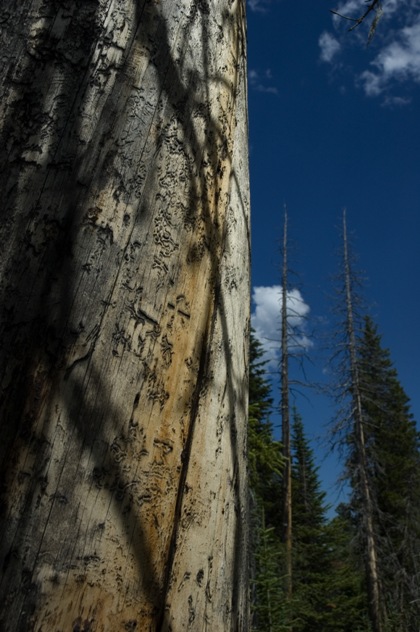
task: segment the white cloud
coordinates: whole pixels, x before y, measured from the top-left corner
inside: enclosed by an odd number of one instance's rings
[[[377,96],[384,92],[393,81],[403,82],[411,80],[420,84],[420,18],[415,24],[402,28],[397,34],[397,39],[385,46],[371,63],[371,70],[367,70],[362,73],[360,77],[363,87],[367,96]]]
[[[367,97],[381,97],[383,105],[400,106],[410,102],[410,98],[401,95],[401,87],[420,82],[420,0],[388,0],[381,5],[382,15],[374,36],[372,48],[373,59],[365,69],[355,71],[356,84],[363,89]],[[339,42],[333,33],[323,32],[319,39],[322,61],[334,62],[338,52],[344,53],[344,49],[366,44],[371,23],[374,18],[374,13],[369,14],[363,24],[344,37],[343,31],[347,31],[354,24],[340,16],[356,20],[366,12],[367,4],[365,0],[341,0],[335,10],[338,14],[331,16],[334,30],[343,34]],[[348,67],[354,67],[354,57]]]
[[[273,364],[277,364],[280,350],[280,334],[282,295],[282,288],[278,285],[272,286],[262,286],[254,287],[252,297],[254,308],[251,319],[252,325],[256,333],[256,336],[263,346],[266,353],[265,358]],[[287,293],[287,301],[288,323],[293,332],[289,342],[291,352],[307,349],[313,345],[305,334],[306,326],[306,318],[310,310],[298,289],[293,289]]]
[[[352,27],[354,23],[366,13],[368,6],[367,0],[346,0],[339,4],[332,16],[334,26],[338,31],[347,30]],[[406,13],[411,10],[411,3],[419,0],[387,0],[377,8],[381,13],[381,20],[387,20],[391,17],[395,18],[396,11]],[[373,11],[366,16],[365,27],[370,28],[371,22],[375,15]],[[360,33],[360,38],[366,42],[366,33]],[[359,31],[363,31],[363,28],[354,30],[354,35],[358,35]],[[353,23],[348,20],[353,20]]]
[[[258,82],[258,73],[256,70],[252,69],[250,69],[248,74],[250,83],[255,83],[257,80]]]
[[[248,5],[251,10],[255,12],[265,13],[268,11],[268,7],[271,1],[272,0],[248,0]]]
[[[383,103],[384,106],[392,108],[401,107],[405,106],[411,103],[411,98],[406,97],[392,96],[386,96]]]
[[[339,27],[343,24],[343,20],[342,16],[355,19],[359,18],[366,10],[366,5],[365,0],[346,0],[348,1],[341,2],[335,10],[338,14],[333,14],[332,18],[335,26]],[[348,27],[348,23],[345,23],[345,26]]]
[[[332,62],[334,57],[337,55],[341,48],[339,41],[331,34],[325,31],[324,31],[319,38],[318,42],[321,50],[320,55],[321,60],[330,63]]]
[[[255,90],[261,92],[274,94],[278,94],[278,90],[275,86],[269,85],[273,78],[271,69],[267,68],[261,75],[257,70],[253,69],[249,70],[248,75],[250,87]]]
[[[342,16],[356,20],[357,19],[364,15],[368,7],[366,0],[347,0],[341,2],[335,10],[338,13],[333,15],[333,21],[336,26],[343,26],[347,28],[349,27],[348,22],[344,22]],[[385,19],[394,15],[397,10],[400,12],[405,10],[404,3],[409,9],[413,1],[416,2],[416,0],[387,0],[380,6]],[[370,15],[374,14],[372,11]]]

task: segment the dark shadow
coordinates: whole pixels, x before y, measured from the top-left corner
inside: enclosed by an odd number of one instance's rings
[[[7,496],[11,480],[19,470],[25,492],[13,541],[6,537],[0,547],[3,576],[0,586],[6,608],[21,612],[18,629],[25,630],[36,602],[38,588],[32,581],[33,567],[25,561],[25,544],[31,537],[32,522],[30,518],[45,483],[45,468],[51,453],[47,427],[39,427],[40,412],[48,408],[50,386],[65,372],[71,395],[65,403],[74,426],[75,446],[89,451],[94,464],[92,484],[108,490],[111,502],[117,506],[123,530],[130,531],[140,575],[150,603],[156,603],[156,631],[169,630],[165,606],[174,559],[202,383],[209,379],[209,356],[217,318],[222,325],[227,371],[231,447],[235,473],[232,483],[237,491],[236,550],[231,610],[239,612],[247,553],[246,498],[239,498],[247,484],[241,477],[244,445],[240,445],[237,412],[244,379],[232,362],[220,263],[228,238],[218,183],[222,186],[221,160],[232,164],[228,134],[234,124],[227,120],[224,125],[209,116],[209,81],[216,81],[230,90],[233,103],[239,87],[234,82],[244,78],[237,71],[233,85],[227,85],[224,77],[212,76],[208,36],[212,7],[207,0],[192,3],[189,18],[178,34],[178,51],[188,51],[190,30],[199,20],[202,30],[202,53],[206,76],[190,73],[187,83],[182,75],[182,53],[176,61],[172,56],[168,26],[154,2],[135,2],[134,19],[121,67],[97,124],[113,138],[116,108],[133,65],[132,52],[138,42],[148,51],[158,77],[160,103],[165,100],[182,128],[188,151],[189,202],[184,219],[194,228],[200,222],[205,226],[204,247],[211,260],[210,288],[206,310],[208,314],[207,329],[202,336],[198,376],[193,395],[177,495],[176,512],[162,587],[153,573],[152,555],[141,524],[131,516],[127,474],[104,448],[108,440],[104,433],[102,408],[85,400],[84,380],[87,374],[101,395],[109,388],[92,364],[96,341],[94,332],[85,355],[68,365],[68,354],[82,332],[70,318],[75,291],[75,245],[85,216],[84,193],[106,181],[113,148],[83,147],[82,117],[88,77],[98,35],[99,2],[54,0],[45,5],[46,27],[26,55],[27,65],[14,80],[16,97],[0,143],[7,155],[9,169],[0,175],[4,198],[0,212],[2,256],[0,360],[0,412],[2,421],[0,445],[1,503],[0,528],[4,534],[12,517]],[[39,158],[40,149],[34,141],[53,125],[55,147],[45,165]],[[137,220],[153,212],[143,194],[147,173],[137,199]],[[205,144],[197,138],[193,119],[199,111],[207,119]],[[111,393],[106,417],[113,420],[115,436],[121,432]],[[9,582],[19,566],[22,580],[11,596]],[[52,97],[61,114],[57,120],[45,114]],[[57,15],[64,21],[65,38],[54,35]],[[91,174],[87,167],[96,155],[103,168]],[[18,213],[23,185],[25,202],[30,203],[27,214]],[[236,60],[244,53],[243,33],[237,39]],[[234,31],[239,17],[226,14],[225,23]],[[49,190],[50,172],[58,173],[53,190]],[[233,184],[240,191],[236,173],[230,173]],[[241,212],[247,216],[247,202],[242,200]],[[62,78],[59,91],[55,80],[58,72]],[[109,306],[104,305],[100,323]],[[103,257],[108,243],[104,237]],[[19,459],[26,453],[24,467]],[[244,11],[240,2],[236,11]]]

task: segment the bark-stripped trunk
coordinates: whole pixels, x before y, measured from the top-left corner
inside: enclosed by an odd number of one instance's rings
[[[1,180],[0,265],[0,465],[1,471],[0,626],[3,631],[204,630],[247,630],[246,478],[244,470],[249,288],[248,184],[244,1],[219,0],[1,0],[0,26],[2,30],[0,126]]]
[[[285,211],[284,222],[283,249],[282,284],[281,325],[281,409],[283,454],[285,458],[283,485],[283,537],[285,545],[286,577],[286,595],[289,600],[292,595],[292,474],[291,451],[290,413],[289,398],[289,354],[288,339],[289,335],[287,298],[288,288],[288,260],[287,211]]]
[[[360,481],[360,492],[363,509],[364,535],[366,546],[365,556],[369,603],[369,609],[373,632],[383,632],[383,612],[380,591],[380,583],[378,565],[378,545],[374,530],[374,506],[368,474],[368,467],[365,437],[365,429],[363,416],[359,367],[356,350],[357,346],[354,321],[354,311],[349,254],[345,210],[343,216],[343,235],[344,267],[346,302],[346,314],[347,328],[346,335],[349,354],[352,401],[352,408],[354,423],[354,434],[358,463],[358,473]]]

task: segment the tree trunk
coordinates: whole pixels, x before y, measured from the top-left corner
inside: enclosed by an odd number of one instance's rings
[[[365,430],[365,424],[362,407],[362,391],[360,377],[359,362],[357,356],[357,345],[354,318],[354,296],[352,288],[352,278],[347,234],[346,213],[344,209],[343,214],[343,226],[344,276],[346,300],[346,341],[349,357],[350,378],[352,401],[352,413],[354,429],[354,439],[358,462],[359,492],[363,509],[363,536],[365,547],[365,560],[370,616],[373,632],[383,632],[384,613],[381,595],[378,562],[378,543],[374,528],[374,502],[368,474],[368,464],[366,451]]]
[[[289,601],[292,597],[292,525],[292,468],[291,445],[289,390],[289,349],[288,342],[289,338],[288,307],[288,257],[287,210],[285,209],[284,221],[283,242],[282,285],[281,324],[281,364],[280,368],[281,390],[281,403],[282,437],[283,454],[285,459],[283,479],[283,540],[285,544],[285,580],[286,596]]]
[[[0,15],[3,43],[1,59],[0,149],[2,153],[0,247],[0,395],[1,541],[0,628],[6,632],[136,630],[140,632],[191,630],[247,630],[247,483],[244,465],[246,413],[249,288],[248,176],[244,1],[224,0],[3,0]]]

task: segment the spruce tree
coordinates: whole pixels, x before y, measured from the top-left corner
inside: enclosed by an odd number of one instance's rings
[[[284,580],[281,569],[283,564],[282,559],[284,555],[282,544],[273,527],[266,527],[264,509],[262,507],[260,516],[261,520],[258,530],[258,544],[255,550],[255,556],[257,572],[255,576],[252,604],[252,632],[278,632],[289,630],[287,622],[289,618],[287,613],[288,605],[284,593]]]
[[[250,485],[254,503],[260,506],[264,505],[268,525],[273,523],[271,517],[274,510],[272,506],[275,499],[273,492],[280,484],[280,478],[283,462],[280,443],[273,439],[273,430],[270,418],[273,402],[271,395],[271,385],[267,377],[266,367],[267,361],[263,360],[264,352],[262,345],[256,337],[255,332],[251,329],[249,359],[250,363],[249,386],[249,421],[248,444],[248,458],[250,474]]]
[[[358,534],[364,562],[368,595],[369,614],[373,632],[385,632],[385,607],[379,568],[380,544],[378,534],[375,528],[375,511],[376,503],[368,452],[369,443],[368,432],[368,424],[362,404],[362,395],[363,389],[360,362],[358,356],[358,343],[360,331],[360,295],[358,291],[359,279],[354,269],[353,258],[348,239],[346,217],[346,211],[343,210],[343,248],[341,286],[339,290],[339,308],[342,318],[339,328],[339,345],[334,351],[338,372],[339,380],[336,386],[336,397],[341,409],[334,430],[334,440],[347,451],[346,473],[352,489],[352,502],[357,502],[359,510]]]
[[[420,618],[420,470],[419,435],[409,407],[409,400],[400,383],[388,350],[382,347],[381,338],[373,321],[366,317],[363,334],[359,343],[358,356],[362,388],[362,406],[367,428],[367,450],[371,479],[376,499],[375,527],[380,541],[381,553],[379,564],[381,579],[387,609],[388,629],[400,632],[417,632]]]
[[[345,505],[340,505],[336,510],[337,515],[325,526],[325,533],[328,544],[329,559],[328,576],[325,588],[325,614],[321,632],[369,632],[371,629],[368,612],[368,602],[364,566],[359,553],[355,548],[355,543],[357,531],[350,517],[348,509]]]
[[[302,419],[295,410],[293,416],[292,449],[292,508],[294,521],[293,542],[293,569],[294,587],[293,604],[294,616],[293,630],[309,632],[323,629],[326,611],[326,582],[330,569],[329,551],[325,531],[325,493],[321,490],[317,467],[314,462],[313,452],[305,435]]]
[[[370,623],[373,632],[417,632],[420,618],[419,562],[420,540],[420,473],[419,436],[409,408],[409,401],[399,381],[388,351],[382,348],[377,329],[370,318],[362,318],[360,311],[360,294],[347,235],[345,212],[343,218],[343,281],[340,297],[344,317],[341,327],[341,345],[338,349],[340,383],[337,391],[342,413],[335,428],[335,439],[346,452],[346,476],[351,488],[350,500],[347,507],[347,515],[355,534],[353,549],[364,564]]]
[[[255,332],[251,330],[250,341],[249,411],[248,455],[250,475],[250,483],[251,525],[250,529],[251,567],[251,600],[252,630],[260,632],[277,632],[282,629],[284,604],[283,583],[281,568],[281,558],[282,554],[280,536],[276,530],[280,508],[280,495],[283,460],[280,443],[273,439],[270,415],[272,407],[271,386],[266,374],[266,362],[263,358],[264,352],[262,345],[255,336]]]
[[[366,632],[370,630],[368,617],[366,587],[362,564],[353,547],[355,532],[347,514],[339,510],[338,515],[330,521],[326,521],[325,493],[322,491],[313,452],[306,437],[301,417],[294,410],[292,446],[293,450],[293,509],[294,523],[293,560],[294,593],[291,606],[293,613],[293,632]]]

